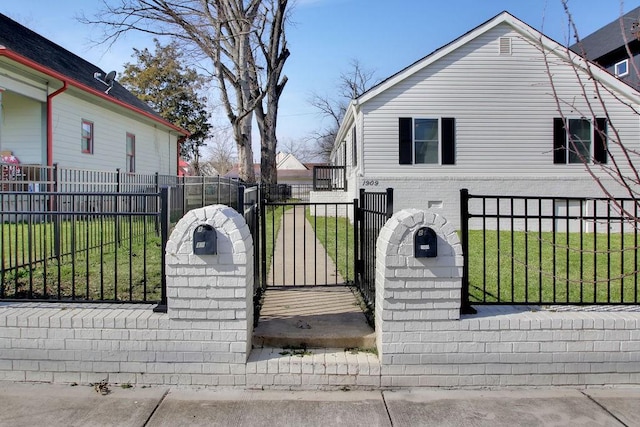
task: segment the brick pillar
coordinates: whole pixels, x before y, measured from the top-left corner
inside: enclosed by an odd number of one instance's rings
[[[232,208],[222,205],[215,205],[189,211],[178,223],[171,234],[166,247],[166,262],[168,315],[171,320],[177,322],[191,322],[195,329],[215,329],[219,342],[220,353],[231,353],[231,360],[237,363],[245,363],[251,349],[253,321],[253,244],[249,229],[243,217]],[[195,255],[193,248],[193,235],[196,227],[207,224],[213,227],[217,235],[217,255]]]
[[[397,364],[420,364],[420,356],[429,344],[420,339],[420,332],[432,330],[434,322],[456,320],[460,318],[462,268],[463,262],[462,249],[455,227],[443,217],[432,212],[413,209],[397,212],[385,225],[381,231],[377,242],[376,296],[375,318],[378,350],[382,365]],[[414,236],[421,227],[430,227],[437,235],[437,256],[433,258],[414,258]]]

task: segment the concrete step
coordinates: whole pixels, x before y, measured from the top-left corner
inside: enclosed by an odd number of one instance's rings
[[[375,347],[375,334],[373,328],[367,323],[366,318],[354,293],[347,287],[280,287],[276,288],[268,288],[265,293],[258,325],[254,330],[253,341],[254,348],[268,347],[283,348],[353,348],[370,349]]]

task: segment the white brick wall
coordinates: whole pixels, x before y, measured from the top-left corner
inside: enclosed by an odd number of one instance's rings
[[[253,242],[248,228],[242,216],[233,209],[223,205],[214,205],[190,211],[177,224],[168,240],[166,251],[166,261],[168,314],[170,319],[206,324],[209,329],[225,333],[223,339],[213,341],[221,345],[209,351],[222,353],[233,359],[240,354],[246,360],[250,354],[253,325]],[[217,233],[217,255],[193,255],[193,234],[197,227],[204,224],[212,226]]]
[[[460,243],[452,225],[440,216],[429,211],[407,210],[396,214],[388,221],[380,235],[377,248],[378,268],[376,279],[376,327],[378,351],[381,358],[381,386],[434,386],[453,387],[476,386],[524,386],[634,384],[640,383],[640,312],[534,311],[520,307],[482,307],[476,315],[459,316],[462,259]],[[424,260],[412,258],[413,234],[421,226],[428,226],[438,233],[438,257]]]
[[[176,226],[167,249],[169,313],[154,313],[151,305],[0,303],[0,381],[38,381],[85,384],[106,379],[111,383],[182,385],[261,388],[291,388],[314,389],[353,387],[366,388],[424,386],[464,387],[640,384],[640,311],[533,311],[527,307],[483,306],[476,315],[459,316],[462,257],[453,225],[434,212],[414,210],[398,212],[385,226],[378,240],[378,267],[376,279],[376,328],[379,357],[369,353],[353,353],[338,349],[314,350],[300,357],[275,349],[255,349],[250,352],[252,334],[251,307],[251,242],[239,215],[224,206],[197,211]],[[195,224],[207,221],[218,229],[219,256],[194,257],[187,253]],[[413,259],[413,232],[422,225],[432,227],[438,235],[438,258]]]
[[[310,191],[310,203],[313,203],[310,207],[311,215],[330,216],[347,217],[353,222],[353,207],[344,203],[353,203],[353,198],[349,198],[348,192],[338,191]],[[312,205],[315,203],[329,203],[329,205],[323,206]]]

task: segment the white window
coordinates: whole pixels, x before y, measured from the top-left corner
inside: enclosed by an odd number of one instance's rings
[[[564,119],[559,117],[554,119],[554,164],[561,164],[600,163],[604,164],[607,163],[608,154],[607,143],[607,120],[604,118],[597,118],[593,121],[583,118],[574,118]],[[569,129],[565,129],[565,123],[568,128]]]
[[[455,165],[455,118],[448,117],[436,118],[421,118],[399,117],[399,164],[432,164]]]
[[[129,173],[135,173],[135,135],[130,133],[126,133],[126,171]]]
[[[92,122],[85,120],[81,120],[81,152],[88,154],[93,154],[94,142],[94,126]]]
[[[567,143],[568,148],[567,152],[568,158],[567,163],[585,163],[585,159],[588,163],[592,157],[592,142],[593,138],[591,122],[585,119],[568,119],[569,131],[569,136],[572,140]]]
[[[630,60],[626,59],[624,60],[619,62],[615,64],[615,70],[614,68],[615,76],[618,77],[623,77],[629,74],[629,61]]]
[[[415,145],[414,154],[415,152],[414,164],[439,164],[439,123],[438,119],[414,119],[414,141]]]

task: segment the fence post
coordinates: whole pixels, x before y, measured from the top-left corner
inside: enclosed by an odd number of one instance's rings
[[[365,202],[365,195],[366,193],[364,188],[361,188],[359,192],[359,213],[357,221],[360,222],[358,229],[359,234],[358,238],[359,244],[359,255],[361,259],[359,263],[360,281],[361,286],[360,287],[362,293],[364,294],[365,292],[364,288],[365,284],[364,280],[365,270],[365,262],[366,262],[364,258],[365,254],[364,241],[365,243],[365,212],[364,210],[366,205]]]
[[[200,207],[204,207],[205,205],[205,199],[206,201],[205,194],[206,189],[205,186],[205,178],[204,176],[200,176],[201,184],[201,202]],[[218,199],[216,202],[217,204],[219,200],[219,196]]]
[[[220,203],[221,196],[220,189],[220,175],[218,175],[217,178],[217,188],[216,199],[216,203]]]
[[[244,204],[245,186],[241,185],[238,186],[237,197],[237,210],[240,214],[244,216],[244,212],[245,208]]]
[[[181,179],[182,183],[181,187],[182,191],[182,216],[186,215],[187,209],[188,197],[187,177],[182,175]]]
[[[119,195],[121,190],[121,177],[120,168],[116,168],[116,184],[115,207],[115,228],[116,242],[119,247],[121,245],[120,222],[120,217],[118,214],[121,210],[121,200]]]
[[[261,223],[260,226],[260,230],[261,258],[261,287],[264,289],[266,286],[267,279],[266,242],[266,202],[266,198],[260,198],[260,209],[259,214]],[[259,196],[263,196],[260,193]]]
[[[468,204],[469,196],[468,189],[464,188],[460,190],[460,200],[461,242],[463,257],[463,267],[461,297],[461,303],[460,314],[476,314],[477,311],[470,305],[469,298],[469,253],[468,248],[469,218],[469,211]]]
[[[160,193],[159,176],[159,172],[155,172],[155,177],[154,175],[155,183],[155,193],[158,194]],[[156,215],[155,226],[155,230],[157,234],[159,231],[159,219]],[[145,208],[146,209],[148,204],[149,203],[145,202]],[[157,207],[157,202],[156,205]]]
[[[361,241],[359,234],[360,208],[359,210],[358,198],[353,198],[353,212],[354,242],[353,241],[354,248],[354,281],[355,285],[359,288],[360,284],[360,277],[362,264],[359,258],[360,258],[359,252]]]
[[[393,215],[393,201],[394,203],[393,196],[393,188],[387,188],[386,191],[386,212],[387,220],[391,218]]]
[[[165,187],[160,190],[160,221],[161,243],[161,298],[160,303],[152,310],[155,312],[167,313],[167,296],[166,289],[167,285],[166,278],[166,245],[168,240],[169,220],[169,188]]]

